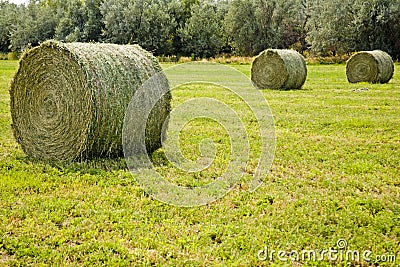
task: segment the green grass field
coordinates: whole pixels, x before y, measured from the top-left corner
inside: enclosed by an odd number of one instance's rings
[[[8,87],[17,66],[16,61],[0,61],[0,266],[65,266],[153,266],[400,266],[400,66],[396,65],[395,77],[387,85],[347,84],[344,65],[310,65],[307,82],[302,90],[282,91],[262,91],[274,114],[277,140],[275,161],[262,186],[254,194],[248,191],[244,182],[239,184],[225,197],[210,205],[194,208],[181,208],[168,205],[153,199],[141,189],[126,167],[124,159],[100,160],[77,163],[47,163],[27,158],[12,137]],[[209,137],[217,143],[218,152],[216,161],[209,169],[197,174],[184,175],[167,162],[159,150],[152,156],[159,172],[176,184],[197,186],[209,182],[224,171],[229,160],[229,136],[212,121],[200,120],[190,123],[181,133],[184,156],[195,159],[199,156],[198,145],[202,138]],[[344,258],[336,260],[300,260],[292,263],[288,256],[280,255],[288,261],[281,261],[276,253],[265,260],[259,252],[267,248],[268,252],[281,250],[287,252],[313,250],[320,254],[323,250],[358,251],[361,255],[360,261]],[[207,85],[186,85],[174,91],[173,107],[192,97],[205,96],[227,100],[232,106],[236,104],[234,97],[225,97],[223,90]],[[257,129],[251,128],[252,120],[250,115],[246,122],[252,142],[250,156],[257,156]],[[249,77],[251,65],[232,65]],[[348,246],[341,250],[337,241],[346,239]],[[251,174],[255,165],[251,157],[247,173]],[[362,256],[364,251],[371,251],[366,262]],[[367,86],[368,91],[353,91]]]

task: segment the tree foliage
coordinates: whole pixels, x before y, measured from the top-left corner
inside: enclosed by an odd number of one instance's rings
[[[9,49],[10,43],[10,37],[12,29],[17,17],[17,7],[15,4],[11,4],[7,2],[0,2],[0,51],[6,51]]]
[[[183,51],[195,57],[208,58],[218,54],[221,48],[223,39],[222,38],[222,24],[218,17],[217,10],[215,6],[208,3],[203,3],[201,4],[197,4],[193,6],[191,15],[185,24],[183,28],[181,28],[179,32],[184,46]]]
[[[228,13],[225,19],[225,25],[227,32],[231,38],[231,43],[234,50],[237,54],[246,55],[254,55],[267,48],[287,48],[300,41],[302,34],[301,20],[299,12],[299,6],[297,1],[273,0],[233,0]]]
[[[354,26],[358,35],[356,36],[357,41],[354,47],[355,50],[365,50],[382,49],[399,58],[400,58],[400,2],[396,0],[373,0],[365,2],[357,0],[357,6]]]
[[[137,43],[141,45],[146,49],[154,52],[157,54],[168,54],[171,49],[174,31],[177,25],[175,18],[170,14],[174,7],[175,1],[141,0],[111,0],[105,1],[101,7],[101,13],[103,14],[105,27],[102,37],[104,41],[120,44],[133,43]]]
[[[22,50],[29,46],[36,46],[42,41],[48,39],[53,38],[55,33],[55,29],[57,25],[56,17],[49,5],[34,1],[32,1],[26,6],[20,6],[18,9],[15,21],[10,32],[10,48],[13,50]]]
[[[395,58],[400,59],[400,0],[334,0],[330,1],[318,0],[32,0],[26,5],[14,5],[5,0],[0,0],[0,51],[22,50],[30,46],[35,46],[47,39],[56,39],[68,42],[76,41],[87,42],[108,42],[120,44],[136,43],[158,55],[184,55],[200,57],[212,57],[222,53],[242,55],[255,55],[267,48],[293,48],[301,52],[308,51],[317,55],[332,55],[348,53],[360,50],[382,49],[388,52]]]
[[[387,51],[396,58],[400,58],[400,0],[372,0],[368,1],[356,0],[329,1],[313,0],[311,15],[308,24],[308,30],[307,41],[311,46],[311,50],[315,53],[319,53],[323,55],[330,53],[336,54],[337,53],[341,54],[359,50],[368,50],[379,49]]]
[[[85,25],[87,18],[85,10],[85,6],[83,2],[79,0],[68,0],[66,8],[64,14],[59,21],[55,31],[55,39],[63,41],[71,42],[82,41],[85,39],[84,36]]]

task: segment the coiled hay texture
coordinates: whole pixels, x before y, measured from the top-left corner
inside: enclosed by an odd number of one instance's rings
[[[269,49],[264,51],[258,56],[257,56],[253,62],[251,70],[251,78],[256,87],[260,89],[300,89],[305,83],[307,75],[307,66],[304,57],[296,51],[292,50],[281,50]]]
[[[65,44],[54,41],[46,41],[38,47],[31,49],[22,56],[19,68],[12,82],[10,91],[11,103],[12,126],[15,137],[27,155],[35,158],[49,160],[80,160],[98,157],[114,157],[123,155],[122,138],[122,132],[125,113],[127,107],[136,90],[151,76],[161,71],[158,61],[148,52],[136,45],[128,45],[71,43]],[[153,151],[161,146],[161,128],[170,111],[170,94],[166,94],[157,104],[149,120],[152,124],[146,126],[146,143],[148,151]],[[162,86],[168,86],[166,79]]]
[[[350,83],[366,82],[373,83],[388,83],[393,76],[394,70],[394,65],[391,56],[385,52],[378,50],[368,51],[359,52],[354,55],[347,61],[346,70],[347,78]]]

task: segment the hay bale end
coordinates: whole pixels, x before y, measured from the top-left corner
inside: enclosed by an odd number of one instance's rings
[[[292,50],[283,50],[269,49],[264,51],[253,60],[251,71],[251,78],[256,87],[260,89],[300,89],[305,83],[307,75],[307,66],[304,57],[296,51]]]
[[[347,78],[350,83],[366,82],[373,83],[388,83],[392,79],[394,72],[394,66],[393,61],[389,54],[380,50],[376,50],[372,51],[365,51],[359,52],[355,54],[347,61],[346,68],[346,72]]]
[[[128,45],[73,43],[66,44],[54,41],[46,41],[39,46],[28,51],[21,58],[19,68],[11,84],[10,88],[12,124],[14,135],[24,152],[30,157],[47,160],[70,160],[87,159],[97,157],[114,157],[123,155],[122,138],[122,132],[125,112],[132,97],[141,84],[152,76],[161,71],[161,67],[155,57],[137,45]],[[161,128],[170,111],[170,94],[166,94],[152,113],[152,122],[150,136],[145,140],[149,152],[161,147]],[[162,86],[168,86],[167,80]]]

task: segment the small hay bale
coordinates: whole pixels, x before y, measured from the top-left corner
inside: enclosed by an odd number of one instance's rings
[[[269,49],[264,51],[258,56],[255,59],[252,64],[251,73],[251,78],[256,87],[260,89],[300,89],[305,83],[307,75],[307,66],[304,57],[296,51],[292,50],[281,50]]]
[[[86,159],[98,157],[114,157],[123,155],[122,138],[122,132],[125,113],[128,105],[136,90],[151,76],[161,71],[158,61],[148,52],[136,45],[128,45],[71,43],[65,44],[54,41],[46,41],[41,45],[26,52],[21,58],[19,68],[11,84],[10,93],[11,103],[12,126],[15,137],[27,155],[35,158],[47,160],[71,160]],[[149,152],[161,147],[161,128],[170,111],[170,94],[166,94],[155,107],[149,120],[153,124],[148,126],[151,130],[146,137],[146,144]],[[162,86],[168,86],[167,80]]]
[[[372,83],[388,83],[393,76],[394,70],[394,65],[391,56],[385,52],[378,50],[373,51],[367,51],[359,52],[352,56],[347,62],[346,68],[346,72],[347,78],[350,83],[367,82]]]

